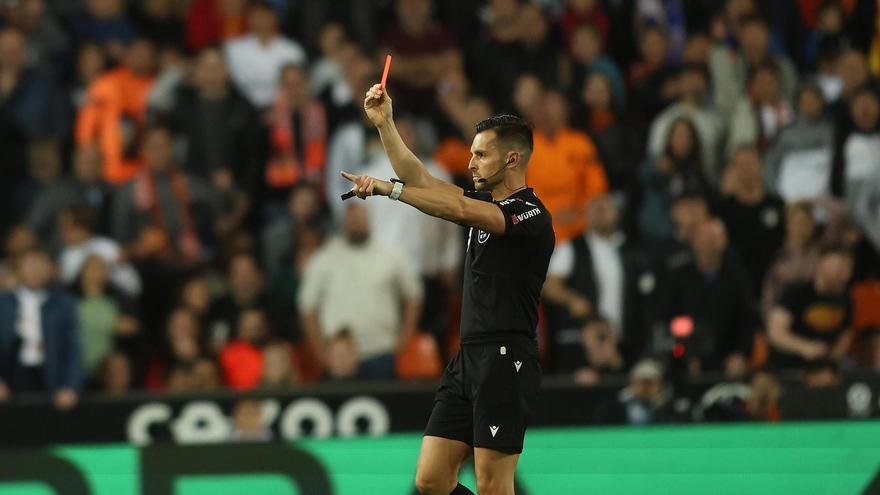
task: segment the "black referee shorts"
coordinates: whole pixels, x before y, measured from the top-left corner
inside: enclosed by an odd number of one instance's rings
[[[461,441],[474,447],[487,448],[506,453],[522,453],[523,442],[530,415],[536,403],[541,379],[541,369],[536,345],[533,341],[523,338],[488,344],[464,344],[446,368],[436,395],[433,409],[424,434]]]

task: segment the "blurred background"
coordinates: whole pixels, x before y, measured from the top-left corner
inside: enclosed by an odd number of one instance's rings
[[[880,418],[880,16],[876,0],[1,0],[0,13],[0,447],[103,443],[146,445],[247,442],[223,455],[249,467],[250,459],[293,455],[271,439],[329,438],[298,451],[330,484],[300,485],[296,492],[266,484],[263,493],[349,493],[340,480],[351,466],[322,451],[338,437],[386,437],[403,445],[396,469],[376,479],[398,480],[403,494],[439,376],[457,348],[465,229],[384,200],[339,201],[349,187],[340,170],[388,178],[394,172],[361,108],[364,91],[378,80],[386,52],[394,57],[388,85],[400,134],[435,176],[472,188],[468,164],[475,123],[495,113],[517,113],[533,123],[536,141],[526,180],[551,211],[558,242],[545,286],[538,335],[545,377],[542,403],[534,418],[536,443],[593,442],[594,426],[730,422]],[[849,422],[825,429],[755,430],[715,442],[713,430],[693,442],[719,446],[739,438],[827,438],[830,444],[880,434],[874,422]],[[172,450],[142,459],[141,470],[174,466],[193,456]],[[164,493],[173,483],[140,486],[93,485],[94,493]],[[868,449],[852,487],[865,487],[880,458],[871,445],[846,445]],[[623,429],[619,434],[652,450],[681,440],[679,433],[650,440]],[[44,473],[46,451],[36,449],[9,461]],[[529,474],[528,450],[521,493],[546,493]],[[15,469],[0,472],[0,483],[29,480]],[[845,493],[820,484],[803,485],[804,493]],[[78,470],[105,463],[81,460],[97,453],[82,447]],[[553,436],[551,428],[574,426],[582,436]],[[179,490],[223,492],[209,483]],[[553,464],[530,468],[536,481]],[[25,483],[7,487],[27,494]]]

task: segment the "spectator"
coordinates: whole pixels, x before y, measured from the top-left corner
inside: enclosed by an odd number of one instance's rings
[[[618,343],[618,339],[609,322],[601,317],[594,317],[588,321],[581,331],[580,340],[581,351],[576,357],[575,361],[568,363],[556,363],[564,370],[568,369],[573,370],[573,378],[576,383],[583,386],[591,386],[596,385],[605,373],[617,373],[624,370],[624,361],[621,355]]]
[[[317,186],[309,183],[302,183],[292,189],[287,206],[287,215],[278,218],[262,231],[262,264],[268,273],[273,274],[273,285],[289,281],[288,276],[298,280],[302,270],[311,254],[321,243],[329,230],[327,218],[322,209],[322,203]],[[293,282],[292,291],[285,291],[295,297],[297,282]],[[289,273],[292,268],[295,273]]]
[[[203,327],[207,324],[214,297],[214,293],[208,276],[204,274],[198,273],[185,281],[182,285],[178,303],[183,307],[195,314],[200,323]]]
[[[212,188],[195,177],[187,176],[175,166],[172,154],[172,139],[170,131],[163,127],[154,127],[147,131],[144,140],[144,155],[145,167],[133,180],[120,189],[115,199],[113,211],[113,227],[114,237],[127,245],[133,259],[157,259],[185,266],[202,261],[206,255],[204,251],[213,222],[219,211],[220,197]]]
[[[817,70],[815,76],[815,83],[820,88],[822,96],[826,102],[835,102],[840,96],[843,86],[843,81],[840,74],[839,68],[843,53],[845,53],[847,48],[831,40],[825,40],[818,46],[817,59]]]
[[[727,227],[732,247],[739,256],[747,273],[752,294],[759,294],[765,273],[770,265],[772,258],[781,246],[784,238],[784,204],[781,199],[765,190],[762,178],[762,166],[760,154],[754,147],[744,146],[735,150],[725,171],[721,193],[723,197],[719,202],[717,208],[720,217]]]
[[[115,289],[132,298],[139,296],[142,290],[140,276],[131,265],[124,260],[121,246],[114,240],[97,234],[97,211],[87,206],[75,206],[64,210],[59,214],[58,225],[64,247],[59,258],[61,280],[65,285],[73,284],[80,275],[83,267],[90,256],[99,256],[106,265],[109,281]]]
[[[59,147],[56,140],[49,138],[35,138],[28,143],[27,152],[27,165],[26,174],[15,186],[8,205],[13,211],[13,217],[16,222],[25,221],[25,215],[40,195],[58,183],[62,167]]]
[[[107,66],[107,56],[104,49],[99,44],[92,42],[84,42],[78,48],[75,65],[75,73],[68,83],[66,96],[68,109],[75,115],[87,101],[88,91],[94,81],[103,74]]]
[[[85,15],[81,16],[73,25],[79,41],[91,40],[106,46],[112,58],[118,62],[122,56],[123,47],[135,38],[135,29],[131,22],[125,17],[125,0],[85,0],[86,11]]]
[[[49,391],[56,409],[66,410],[75,406],[82,383],[82,367],[80,354],[75,301],[69,294],[51,285],[53,263],[48,254],[39,250],[30,250],[19,257],[17,270],[20,283],[15,290],[0,294],[0,399],[7,400],[11,394]]]
[[[608,185],[606,175],[598,158],[595,146],[586,134],[569,127],[565,100],[558,91],[548,91],[544,98],[542,111],[534,133],[534,150],[526,177],[527,181],[544,203],[552,215],[557,244],[570,239],[584,232],[586,228],[586,207],[592,198],[607,191]]]
[[[709,189],[705,176],[701,153],[700,138],[692,122],[684,117],[680,117],[669,126],[663,153],[653,160],[650,156],[642,167],[641,179],[643,191],[642,203],[639,218],[640,232],[645,240],[654,242],[667,240],[673,238],[675,234],[671,216],[671,199],[687,191],[700,191],[705,194]]]
[[[751,419],[762,421],[776,421],[780,420],[779,402],[781,394],[781,387],[778,378],[771,373],[764,371],[760,371],[753,374],[749,383],[750,389],[750,393],[746,403],[746,409]]]
[[[302,65],[306,64],[306,53],[298,43],[284,37],[279,31],[277,14],[269,4],[264,1],[258,1],[253,3],[248,12],[248,22],[249,34],[227,40],[224,44],[224,51],[232,80],[255,107],[261,110],[270,106],[277,92],[280,70],[284,66],[289,64]]]
[[[245,399],[236,402],[232,414],[232,422],[233,430],[229,439],[240,442],[262,442],[272,440],[273,434],[265,421],[261,406],[259,401],[251,399]]]
[[[417,329],[423,292],[418,277],[410,261],[397,249],[385,246],[371,236],[367,212],[362,206],[354,204],[347,207],[343,228],[344,237],[331,240],[318,251],[306,267],[299,297],[299,305],[306,334],[326,362],[333,356],[327,353],[335,350],[340,331],[348,328],[360,361],[358,365],[358,377],[369,379],[390,379],[394,377],[394,352],[403,345]],[[396,267],[391,271],[386,270],[390,266]]]
[[[686,316],[693,321],[693,330],[685,345],[687,362],[692,373],[721,370],[729,377],[741,377],[746,372],[752,344],[753,335],[760,325],[756,304],[752,297],[744,271],[735,254],[728,249],[726,232],[723,223],[717,219],[711,219],[698,227],[692,239],[693,259],[681,266],[674,267],[669,275],[668,285],[665,289],[666,299],[663,304],[664,325],[668,325],[675,317]]]
[[[583,24],[576,27],[574,31],[570,49],[573,63],[573,77],[570,86],[576,90],[583,87],[588,76],[595,73],[602,73],[610,83],[613,100],[613,106],[618,110],[623,110],[625,106],[625,85],[623,77],[615,63],[607,56],[602,53],[602,47],[601,36],[596,27],[588,24]]]
[[[588,76],[580,89],[578,104],[585,110],[580,117],[581,124],[577,127],[587,132],[596,145],[600,161],[604,164],[611,190],[617,192],[632,193],[638,178],[638,167],[644,157],[644,131],[637,123],[629,121],[613,106],[611,85],[604,73],[596,72]]]
[[[601,3],[595,0],[570,0],[566,2],[566,7],[559,19],[559,23],[565,43],[569,46],[575,36],[575,31],[582,26],[587,25],[592,26],[599,36],[600,48],[607,45],[608,37],[610,26],[608,17],[605,13]]]
[[[619,424],[642,425],[675,421],[676,415],[672,407],[672,391],[665,383],[661,365],[653,360],[647,359],[641,361],[634,366],[629,376],[629,385],[620,392],[617,397],[601,405],[598,409],[595,416],[595,422],[602,424]]]
[[[101,150],[104,180],[115,185],[124,183],[133,178],[141,168],[140,148],[146,122],[147,99],[154,81],[155,59],[155,49],[152,43],[145,39],[135,39],[126,48],[124,61],[120,66],[105,73],[93,81],[89,87],[86,101],[80,108],[76,122],[75,136],[78,146],[95,145]],[[95,2],[115,0],[91,0]]]
[[[126,355],[118,352],[114,352],[106,356],[102,361],[100,367],[100,380],[99,387],[101,391],[116,396],[121,396],[131,391],[134,384],[134,379],[131,361]]]
[[[809,282],[812,278],[819,258],[819,253],[823,248],[841,243],[847,222],[847,213],[844,207],[830,201],[822,202],[831,213],[830,219],[820,235],[814,216],[815,204],[805,201],[788,204],[785,213],[785,236],[783,244],[776,253],[772,262],[768,267],[763,284],[762,295],[762,314],[769,318],[770,311],[777,303],[780,296],[786,286]]]
[[[250,309],[260,309],[264,314],[268,322],[270,336],[292,341],[300,340],[299,325],[297,321],[294,305],[267,289],[264,276],[255,258],[246,252],[235,255],[229,260],[227,274],[228,292],[213,302],[210,313],[212,346],[222,347],[237,327],[243,311]]]
[[[763,152],[771,146],[780,132],[793,118],[790,106],[780,93],[779,78],[776,68],[768,63],[764,63],[754,68],[749,78],[747,94],[742,96],[734,106],[728,127],[727,147],[729,151],[744,145],[757,147],[759,151]]]
[[[2,80],[0,87],[0,125],[12,127],[26,138],[58,134],[60,125],[64,123],[51,81],[28,66],[26,39],[21,31],[15,28],[8,27],[0,30],[0,76]]]
[[[329,380],[350,380],[358,377],[361,359],[357,349],[357,346],[349,330],[343,329],[328,339],[325,344],[326,348],[325,352],[326,370],[325,378]]]
[[[180,86],[176,93],[173,111],[168,116],[168,123],[178,141],[186,151],[182,163],[183,169],[222,190],[232,188],[250,192],[255,191],[262,150],[258,142],[260,136],[256,112],[250,104],[230,82],[226,64],[220,51],[215,48],[208,48],[199,53],[195,61],[192,77],[192,84]]]
[[[707,103],[707,91],[710,86],[710,81],[704,68],[696,65],[686,65],[681,70],[678,77],[678,97],[677,102],[669,106],[658,115],[651,124],[648,141],[648,154],[653,157],[660,155],[664,148],[664,142],[673,124],[684,117],[691,121],[700,138],[697,150],[701,155],[702,174],[710,184],[717,185],[720,178],[718,167],[718,160],[723,127],[721,117],[715,109]]]
[[[852,275],[853,261],[852,254],[847,251],[833,248],[825,251],[820,257],[811,281],[792,285],[786,288],[768,317],[768,335],[772,350],[770,360],[774,366],[782,368],[802,368],[810,362],[825,358],[840,363],[849,351],[853,336],[851,325],[852,304],[847,291],[849,281]]]
[[[259,386],[263,379],[264,359],[263,347],[269,335],[268,324],[265,313],[257,309],[247,309],[240,312],[237,324],[235,338],[226,344],[218,355],[226,385],[235,390],[242,390],[251,389]]]
[[[846,45],[848,41],[844,30],[845,17],[840,5],[834,2],[824,2],[819,8],[816,16],[817,20],[815,27],[807,34],[803,44],[802,52],[803,62],[805,66],[811,69],[816,67],[820,45],[831,43],[840,46]]]
[[[491,12],[487,17],[489,24],[483,38],[474,45],[474,57],[483,64],[475,79],[475,86],[480,94],[489,98],[492,106],[496,111],[511,111],[514,91],[514,83],[521,74],[529,73],[535,75],[545,86],[554,87],[559,81],[560,56],[554,46],[554,41],[547,21],[538,5],[530,3],[524,4],[510,0],[491,2]]]
[[[863,87],[852,96],[850,104],[850,112],[854,128],[845,141],[843,150],[844,162],[844,196],[851,211],[855,209],[855,198],[859,196],[859,190],[865,185],[880,180],[880,129],[878,125],[880,121],[880,101],[875,91],[868,87]],[[862,227],[867,229],[868,225]]]
[[[221,42],[243,35],[246,31],[246,14],[247,0],[195,0],[189,4],[185,20],[185,30],[186,44],[190,51],[197,52]]]
[[[168,373],[168,381],[167,390],[171,392],[185,393],[204,392],[210,392],[219,390],[221,385],[220,372],[216,363],[210,359],[204,358],[200,358],[193,362],[183,362],[175,364]]]
[[[342,170],[352,170],[356,173],[361,173],[364,167],[382,153],[381,147],[373,146],[379,142],[374,128],[367,127],[365,121],[359,117],[357,121],[352,121],[339,126],[331,138],[329,144],[325,179],[326,197],[334,199],[329,202],[333,223],[338,225],[343,221],[345,206],[340,202],[334,200],[351,189],[351,183],[339,175]]]
[[[147,389],[158,390],[167,388],[176,389],[182,385],[178,382],[190,380],[185,367],[194,364],[203,354],[203,332],[196,315],[185,308],[178,308],[170,312],[165,323],[163,344],[160,351],[152,357],[147,370],[146,383]]]
[[[767,152],[766,157],[765,180],[770,188],[787,202],[819,197],[829,193],[830,187],[831,164],[834,134],[832,123],[823,115],[824,103],[820,87],[810,84],[805,84],[797,92],[797,113],[793,122],[783,129],[775,143]]]
[[[264,367],[262,373],[262,380],[261,387],[268,388],[277,389],[290,387],[299,383],[300,381],[299,375],[295,365],[294,355],[290,345],[284,342],[275,341],[266,345],[263,350],[263,359]]]
[[[183,46],[183,11],[182,4],[171,0],[146,0],[137,4],[135,11],[135,16],[138,32],[161,46]]]
[[[337,22],[328,22],[321,27],[318,44],[321,57],[311,63],[309,74],[309,93],[313,95],[319,95],[329,88],[343,82],[343,71],[342,66],[345,61],[345,49],[350,43],[347,39],[344,27]]]
[[[382,233],[382,240],[385,244],[397,247],[405,254],[421,279],[425,293],[419,330],[433,334],[441,342],[446,326],[448,295],[455,290],[459,270],[462,262],[463,244],[459,227],[452,223],[425,215],[414,208],[404,207],[389,201],[375,201],[366,204],[370,219],[370,231]],[[422,162],[433,177],[449,182],[450,176],[430,159],[430,151],[418,133],[416,121],[403,117],[397,117],[395,124],[405,144]],[[381,154],[363,170],[363,174],[374,177],[390,177],[396,175],[387,155]]]
[[[837,71],[842,82],[840,97],[830,105],[829,112],[833,120],[835,128],[834,149],[830,177],[830,189],[833,194],[839,197],[844,194],[846,176],[845,171],[846,165],[844,153],[845,139],[856,129],[851,105],[855,97],[863,93],[864,88],[872,86],[867,60],[863,52],[855,50],[848,50],[841,56],[837,66]]]
[[[687,40],[687,20],[685,14],[686,9],[685,2],[681,0],[637,0],[635,7],[636,30],[642,29],[646,26],[659,26],[666,32],[669,39],[669,59],[673,62],[681,61]],[[696,26],[695,19],[689,21]]]
[[[403,107],[419,115],[424,115],[434,108],[434,87],[445,75],[460,66],[461,62],[455,38],[452,32],[440,23],[431,20],[432,0],[395,0],[395,9],[397,22],[384,32],[381,42],[382,48],[381,53],[395,53],[395,96]]]
[[[610,196],[599,196],[591,201],[588,211],[590,229],[585,233],[559,245],[552,257],[544,286],[545,314],[551,341],[549,345],[559,372],[568,373],[574,369],[570,363],[580,361],[583,353],[580,336],[587,317],[602,318],[613,333],[614,341],[621,343],[627,359],[634,359],[641,353],[643,345],[643,332],[646,325],[643,304],[650,291],[641,292],[637,286],[642,277],[649,273],[648,265],[639,248],[632,242],[627,240],[620,228],[618,210]]]
[[[90,376],[98,373],[101,362],[114,350],[136,351],[135,340],[141,329],[133,302],[110,286],[109,267],[99,255],[91,255],[84,262],[82,272],[78,277],[76,287],[79,297],[77,305],[79,336],[84,372]]]
[[[27,46],[29,65],[44,74],[50,74],[57,79],[61,68],[65,66],[65,58],[69,55],[70,41],[66,32],[54,14],[47,8],[45,0],[25,0],[7,6],[6,18],[11,25],[21,30],[27,41]]]
[[[280,72],[280,86],[279,91],[268,117],[269,135],[269,159],[265,167],[265,185],[264,198],[269,208],[274,204],[278,208],[293,186],[301,182],[309,182],[323,188],[324,169],[326,165],[328,132],[325,110],[322,104],[318,99],[310,97],[308,91],[308,75],[303,67],[292,65],[285,65]],[[278,214],[268,216],[273,218]]]
[[[30,250],[38,246],[38,241],[33,232],[26,225],[20,225],[11,229],[4,241],[3,257],[0,261],[0,291],[10,291],[15,289],[19,283],[18,277],[16,271],[16,267],[19,257]]]
[[[630,99],[633,107],[638,108],[643,116],[650,121],[668,105],[674,101],[679,91],[678,74],[674,67],[666,63],[669,49],[669,40],[665,32],[658,26],[647,26],[639,33],[639,59],[629,66],[627,84],[632,95]]]
[[[334,135],[340,128],[346,128],[349,124],[362,121],[362,103],[360,95],[366,92],[374,75],[374,68],[371,62],[364,54],[360,47],[352,43],[344,43],[337,56],[339,65],[341,69],[341,77],[319,95],[325,106],[327,113],[328,132]]]
[[[674,236],[661,242],[652,242],[653,251],[662,259],[654,259],[655,264],[668,267],[682,264],[691,258],[691,243],[699,227],[710,218],[709,204],[705,195],[700,189],[690,188],[679,192],[671,198],[671,218],[673,226]]]
[[[734,51],[720,45],[715,46],[711,51],[709,67],[713,84],[714,103],[723,116],[730,115],[738,98],[745,90],[749,74],[762,64],[769,62],[778,69],[780,90],[784,99],[790,99],[794,92],[797,80],[795,69],[788,58],[771,52],[769,28],[765,20],[756,15],[748,15],[739,19],[737,33],[740,50]]]
[[[27,224],[39,236],[42,243],[58,246],[60,242],[56,228],[56,222],[59,214],[64,210],[73,206],[86,205],[95,210],[96,214],[95,233],[107,233],[111,198],[110,186],[101,179],[101,166],[98,151],[94,146],[84,146],[76,150],[73,162],[73,175],[65,177],[47,187],[37,196],[28,212]]]

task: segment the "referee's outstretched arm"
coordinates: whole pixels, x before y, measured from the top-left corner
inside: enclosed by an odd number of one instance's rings
[[[374,85],[367,93],[364,105],[368,117],[378,130],[384,147],[396,174],[406,185],[396,198],[415,207],[426,214],[467,226],[475,227],[491,234],[504,235],[506,228],[505,219],[501,209],[492,203],[473,199],[464,195],[464,189],[431,176],[423,164],[404,144],[394,125],[390,98],[380,85]],[[342,172],[343,177],[356,184],[352,189],[361,200],[372,195],[390,196],[395,187],[391,182],[369,177]],[[486,150],[474,149],[474,153],[486,153]]]
[[[364,102],[364,109],[367,116],[377,129],[384,147],[397,176],[401,180],[408,186],[415,187],[426,187],[433,185],[452,188],[463,194],[463,190],[454,185],[431,176],[424,165],[404,143],[397,130],[393,120],[392,101],[386,90],[381,89],[381,85],[377,84],[368,90]]]

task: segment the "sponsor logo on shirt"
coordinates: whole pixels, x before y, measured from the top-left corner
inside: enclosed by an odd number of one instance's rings
[[[512,215],[511,218],[512,224],[516,224],[520,222],[534,217],[540,214],[541,210],[537,207],[524,213],[517,215]]]
[[[500,205],[507,205],[520,200],[517,198],[509,198],[499,202]]]
[[[479,229],[478,237],[478,241],[481,245],[482,244],[486,243],[490,237],[490,233],[480,230]]]

